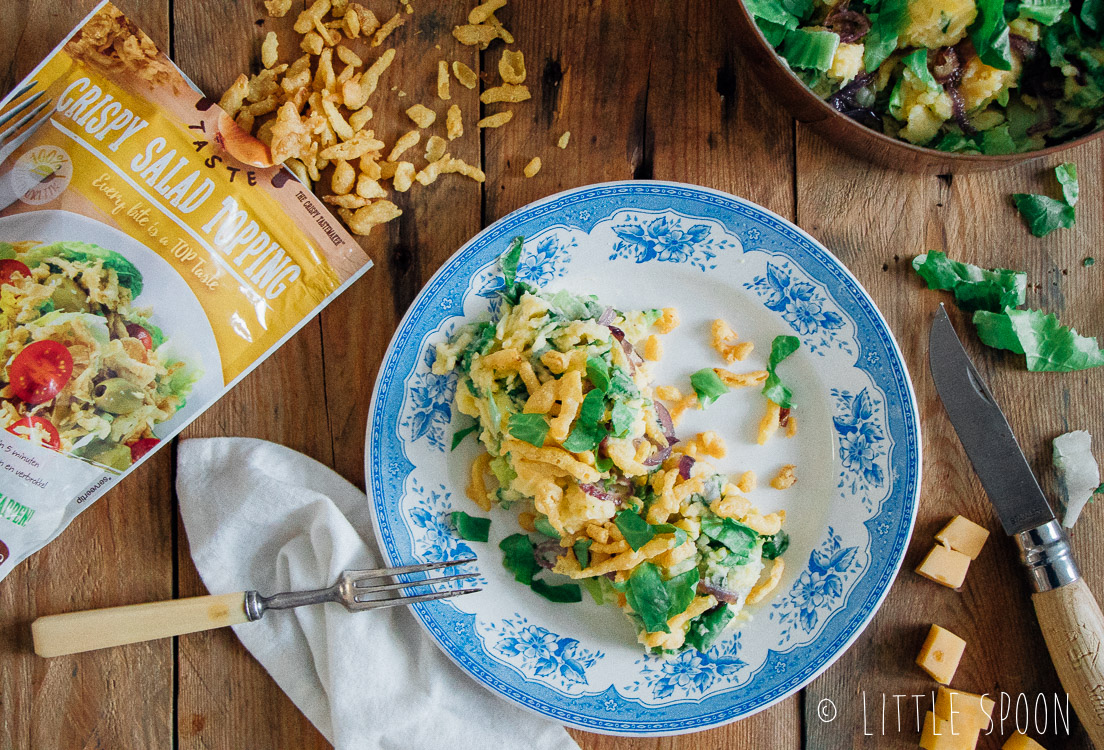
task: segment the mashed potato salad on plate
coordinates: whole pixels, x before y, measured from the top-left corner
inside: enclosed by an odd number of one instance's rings
[[[718,473],[705,458],[725,456],[725,442],[710,430],[680,442],[674,431],[674,418],[654,391],[647,360],[659,360],[661,344],[652,331],[671,334],[679,323],[676,309],[621,312],[602,305],[597,298],[537,289],[515,279],[524,238],[518,237],[503,258],[502,302],[497,320],[468,324],[438,348],[434,373],[459,372],[456,408],[477,420],[475,430],[486,449],[472,464],[469,497],[486,512],[494,502],[505,508],[518,508],[521,527],[540,536],[536,545],[526,533],[509,536],[501,545],[518,578],[548,598],[578,600],[577,585],[552,586],[533,578],[535,564],[584,584],[597,603],[615,602],[636,625],[641,643],[655,653],[671,653],[691,646],[704,652],[734,621],[745,602],[761,602],[780,582],[788,537],[782,529],[785,510],[762,515],[743,494],[756,484],[753,471],[735,481]],[[661,389],[678,417],[687,408],[702,408],[729,388],[763,384],[770,374],[766,370],[735,373],[719,368],[699,370],[691,379],[695,392],[686,398],[670,387]],[[740,342],[725,321],[714,320],[714,344],[722,361],[737,362],[751,352],[751,342]],[[797,425],[786,396],[787,415],[768,397],[764,442],[781,420],[793,435]],[[486,486],[487,473],[497,486]]]
[[[668,735],[711,727],[749,715],[795,692],[839,657],[875,613],[903,558],[915,511],[920,466],[918,422],[907,373],[884,320],[845,268],[812,238],[759,206],[720,192],[677,183],[635,181],[588,186],[545,198],[491,224],[446,261],[414,299],[380,365],[366,431],[365,478],[384,562],[392,565],[478,558],[460,569],[477,574],[478,593],[409,607],[449,658],[488,689],[558,722],[585,730],[630,735]]]

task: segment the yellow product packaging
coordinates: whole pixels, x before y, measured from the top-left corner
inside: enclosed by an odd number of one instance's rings
[[[186,425],[370,267],[370,259],[316,197],[285,168],[271,165],[268,150],[196,89],[148,37],[113,6],[99,7],[0,104],[0,115],[18,108],[29,120],[18,138],[0,146],[0,576],[58,535],[76,515]]]

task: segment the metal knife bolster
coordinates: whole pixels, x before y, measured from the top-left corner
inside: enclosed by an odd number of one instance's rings
[[[1029,578],[1034,591],[1039,593],[1058,588],[1077,581],[1082,576],[1073,557],[1067,534],[1057,520],[1052,520],[1047,523],[1013,535],[1020,552],[1021,561],[1027,569]]]

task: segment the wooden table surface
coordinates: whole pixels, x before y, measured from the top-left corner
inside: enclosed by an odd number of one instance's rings
[[[1055,312],[1087,335],[1104,335],[1104,263],[1084,268],[1082,259],[1101,251],[1104,230],[1101,141],[1066,153],[1082,175],[1077,226],[1042,239],[1031,238],[1009,204],[1012,192],[1054,192],[1049,160],[990,174],[921,176],[877,168],[845,155],[788,116],[750,74],[730,35],[733,0],[516,0],[499,14],[525,53],[533,95],[508,126],[456,142],[453,153],[485,168],[485,186],[455,177],[401,196],[402,217],[363,242],[376,266],[189,428],[185,436],[250,436],[279,442],[319,459],[362,488],[363,435],[371,388],[392,330],[420,287],[451,253],[484,226],[532,200],[566,188],[613,179],[654,178],[701,184],[748,198],[798,223],[846,262],[880,307],[898,338],[915,382],[925,441],[921,510],[903,570],[877,617],[849,651],[803,692],[745,721],[677,739],[631,740],[574,733],[583,748],[908,748],[918,741],[916,699],[901,699],[900,729],[893,695],[929,694],[934,685],[912,663],[932,620],[963,636],[969,644],[955,681],[956,687],[1051,705],[1046,748],[1089,748],[1076,721],[1054,736],[1053,695],[1061,690],[1041,639],[1011,543],[1004,537],[933,390],[926,363],[926,327],[942,294],[927,291],[909,268],[912,255],[939,248],[960,259],[1029,272],[1028,305]],[[202,594],[172,493],[174,450],[165,449],[79,518],[61,537],[0,582],[0,748],[324,748],[327,743],[227,630],[45,661],[32,655],[29,623],[37,615]],[[255,65],[263,33],[274,28],[287,40],[297,7],[283,20],[267,19],[260,1],[119,0],[119,4],[208,93],[218,96],[237,74]],[[1053,491],[1049,441],[1060,432],[1083,427],[1104,440],[1104,371],[1039,375],[1024,371],[1021,358],[981,348],[958,313],[951,313],[1045,487]],[[408,93],[393,108],[432,98],[436,61],[443,55],[494,72],[499,52],[457,47],[448,33],[473,3],[453,0],[414,0],[414,19],[394,35],[400,52],[388,78]],[[92,1],[4,0],[0,37],[0,90],[12,87],[92,8]],[[941,523],[960,511],[995,532],[960,593],[937,586],[912,573]],[[1104,533],[1104,510],[1089,506],[1072,540],[1085,576],[1098,597],[1104,596],[1104,546],[1091,542]],[[382,104],[373,123],[390,142],[403,126]],[[476,93],[453,84],[454,100],[469,114],[478,108]],[[543,156],[543,171],[526,180],[520,170],[533,155]],[[369,0],[368,5],[386,19],[396,0]],[[573,132],[569,148],[560,152],[553,144],[565,129]],[[980,748],[1000,747],[996,736],[983,738]]]

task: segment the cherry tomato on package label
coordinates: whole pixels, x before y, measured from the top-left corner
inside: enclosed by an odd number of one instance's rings
[[[131,452],[132,462],[136,463],[159,444],[160,440],[156,438],[140,438],[128,444]]]
[[[149,331],[142,326],[136,323],[126,323],[125,328],[129,336],[138,339],[144,345],[146,349],[151,351],[153,348],[153,340]]]
[[[9,369],[9,373],[12,389],[19,398],[29,404],[39,404],[53,399],[69,381],[72,375],[74,366],[72,357],[69,351],[63,344],[50,340],[32,342],[16,355]]]
[[[4,259],[0,261],[0,284],[11,283],[13,279],[14,274],[19,273],[25,278],[29,278],[31,274],[29,267],[17,260],[13,259]]]
[[[54,450],[60,450],[61,446],[59,433],[55,426],[46,418],[35,416],[27,416],[17,421],[7,428],[7,431],[17,436],[25,439],[29,439],[28,435],[20,433],[16,428],[26,428],[27,431],[40,430],[47,433],[47,438],[43,443],[43,445]]]

